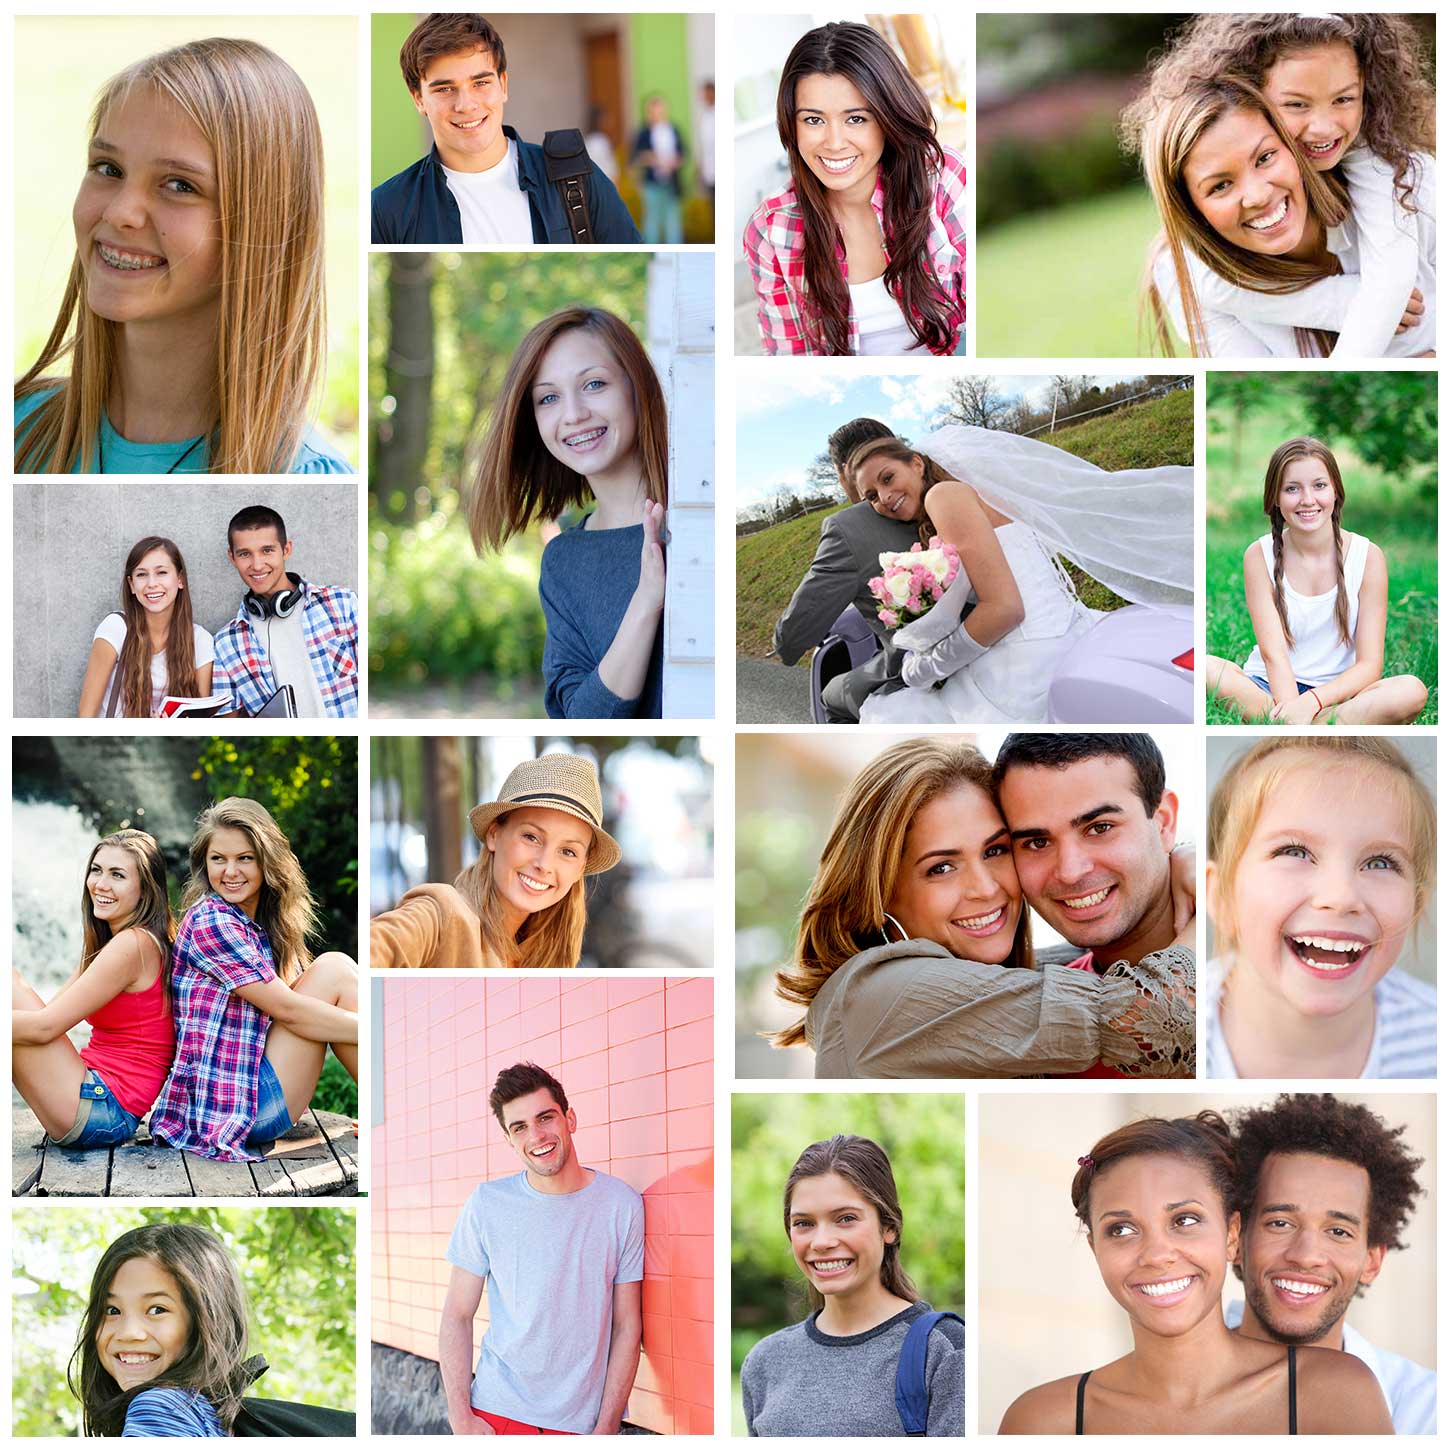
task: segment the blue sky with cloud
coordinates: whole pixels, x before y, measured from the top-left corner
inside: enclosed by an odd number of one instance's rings
[[[911,441],[920,441],[947,400],[953,374],[941,372],[864,376],[813,360],[803,369],[790,360],[773,359],[757,363],[739,363],[736,381],[736,499],[738,508],[766,499],[782,485],[797,491],[806,487],[806,472],[813,458],[825,449],[829,432],[856,416],[880,418]],[[1051,399],[1050,375],[993,375],[996,390],[1011,401],[1024,396],[1034,406]],[[1092,381],[1105,385],[1136,375],[1093,375]]]

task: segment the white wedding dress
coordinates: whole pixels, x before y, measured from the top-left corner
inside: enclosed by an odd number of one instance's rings
[[[995,535],[1015,579],[1024,609],[1024,620],[996,642],[978,660],[929,689],[906,688],[870,696],[862,705],[862,723],[944,724],[1024,724],[1045,722],[1049,688],[1061,656],[1102,615],[1081,603],[1057,561],[1037,534],[1025,524],[1014,522],[997,529]],[[965,602],[975,602],[977,595],[968,578],[965,582]],[[907,645],[899,630],[894,640]]]

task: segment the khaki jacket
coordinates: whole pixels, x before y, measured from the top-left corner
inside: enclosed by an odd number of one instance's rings
[[[427,883],[407,892],[395,908],[372,919],[370,926],[370,967],[375,968],[483,968],[503,965],[484,943],[480,918],[463,896],[451,885]]]

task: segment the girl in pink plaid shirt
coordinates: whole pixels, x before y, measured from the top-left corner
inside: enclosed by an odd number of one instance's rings
[[[744,246],[757,295],[763,347],[766,353],[853,355],[953,354],[958,348],[964,318],[966,232],[963,208],[966,174],[964,158],[939,143],[929,101],[890,46],[869,25],[832,22],[809,32],[796,43],[784,67],[777,99],[777,126],[791,168],[791,187],[759,204],[744,233]]]
[[[172,974],[177,1037],[176,1062],[151,1122],[152,1135],[184,1151],[224,1161],[250,1161],[302,1117],[310,1102],[329,1046],[356,1082],[358,1076],[356,963],[339,951],[310,958],[305,941],[316,929],[315,906],[302,869],[287,839],[265,808],[253,800],[231,797],[203,811],[189,853],[190,875],[182,902],[187,908],[174,948]]]

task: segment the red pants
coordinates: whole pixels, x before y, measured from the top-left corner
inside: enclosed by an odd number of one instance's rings
[[[576,1433],[543,1428],[505,1417],[489,1413],[473,1408],[471,1413],[486,1421],[499,1435],[570,1435]]]

